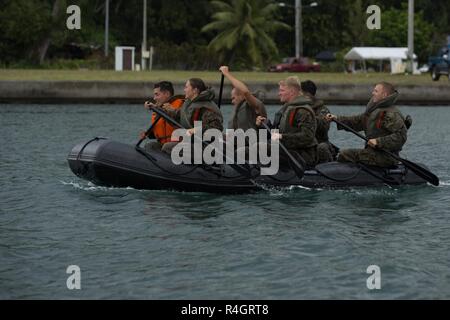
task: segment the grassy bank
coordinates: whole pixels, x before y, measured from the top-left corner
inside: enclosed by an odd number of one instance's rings
[[[0,69],[0,81],[6,80],[19,81],[129,81],[146,81],[153,82],[163,80],[167,80],[175,82],[180,81],[184,81],[192,77],[199,77],[208,82],[220,80],[219,72],[195,71],[166,71],[138,72],[119,72],[103,70],[41,70],[19,69]],[[381,81],[387,81],[396,84],[400,84],[407,85],[411,84],[422,85],[449,85],[450,81],[443,79],[437,82],[433,82],[428,74],[417,75],[413,76],[409,75],[393,75],[385,73],[353,74],[335,73],[296,73],[302,79],[309,79],[319,83],[340,83],[344,84],[359,83],[365,83],[372,84]],[[259,83],[271,82],[275,83],[287,76],[293,74],[285,73],[247,72],[236,72],[235,75],[244,81]]]

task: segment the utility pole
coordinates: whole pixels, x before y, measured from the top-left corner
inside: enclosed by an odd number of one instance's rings
[[[295,6],[290,5],[285,3],[286,2],[280,2],[279,1],[278,6],[282,7],[286,7],[293,8],[295,11],[295,58],[299,58],[303,56],[303,41],[302,18],[302,12],[303,8],[301,0],[295,0]],[[310,8],[317,7],[319,3],[315,2],[313,2],[308,5],[304,7],[306,8]]]
[[[303,48],[302,29],[302,20],[301,22],[302,16],[302,4],[301,0],[295,0],[295,22],[296,50],[296,58],[300,58],[303,54]]]
[[[109,41],[109,0],[105,0],[105,46],[104,51],[105,57],[108,57]]]
[[[152,71],[153,69],[153,63],[154,47],[152,46],[150,46],[150,50],[149,55],[150,55],[149,60],[149,70]]]
[[[408,11],[408,57],[410,62],[409,67],[409,71],[414,74],[414,0],[409,0]]]
[[[143,7],[143,37],[141,53],[141,58],[142,70],[146,70],[147,68],[146,57],[145,57],[147,50],[147,0],[144,0]]]

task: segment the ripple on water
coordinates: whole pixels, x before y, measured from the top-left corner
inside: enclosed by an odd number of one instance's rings
[[[296,187],[281,189],[268,187],[260,192],[242,195],[226,195],[165,191],[146,191],[129,188],[111,188],[99,186],[77,179],[67,166],[66,157],[74,144],[96,136],[107,136],[126,143],[135,143],[137,132],[148,125],[148,115],[141,106],[81,105],[37,106],[29,105],[19,106],[5,105],[0,108],[0,139],[5,139],[0,152],[0,258],[0,298],[150,298],[154,299],[239,298],[243,299],[390,298],[450,298],[450,274],[448,246],[450,239],[450,175],[446,160],[450,155],[447,124],[450,120],[450,107],[435,114],[424,108],[405,108],[415,120],[404,155],[422,161],[442,179],[440,187],[425,186],[358,188],[339,190],[318,190]],[[383,276],[383,290],[376,295],[368,294],[365,288],[367,267],[373,264],[380,265]],[[65,286],[67,265],[78,264],[84,273],[82,293],[68,292]],[[331,133],[339,147],[360,147],[359,141],[350,139],[348,134],[335,131],[334,126]],[[331,107],[338,114],[351,113],[364,109],[357,107]],[[231,108],[224,108],[225,119],[231,115]],[[278,108],[269,108],[270,117]]]
[[[86,191],[90,191],[94,192],[99,191],[116,191],[131,190],[139,192],[142,192],[142,190],[138,190],[130,187],[125,188],[105,187],[96,185],[91,182],[76,182],[70,181],[72,182],[67,182],[61,181],[62,185],[68,186],[72,186],[75,189]]]

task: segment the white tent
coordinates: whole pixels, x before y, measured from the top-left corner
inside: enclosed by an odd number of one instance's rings
[[[366,70],[365,60],[376,60],[380,61],[380,70],[381,68],[381,64],[383,60],[389,60],[391,65],[391,73],[403,73],[405,70],[405,65],[403,61],[408,59],[407,52],[408,54],[408,48],[376,47],[353,47],[344,57],[344,59],[352,61],[352,71],[355,71],[355,61],[359,61],[362,62],[364,71]],[[414,53],[414,59],[418,58]]]

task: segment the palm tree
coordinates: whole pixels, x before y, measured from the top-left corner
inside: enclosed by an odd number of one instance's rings
[[[250,62],[254,65],[261,66],[264,58],[269,58],[279,53],[278,49],[271,35],[278,29],[291,30],[290,26],[280,21],[276,20],[275,15],[279,7],[276,3],[258,0],[229,0],[229,2],[221,1],[211,1],[211,4],[216,11],[212,16],[214,21],[206,25],[202,28],[202,32],[215,31],[219,33],[209,42],[209,48],[215,52],[219,53],[230,64],[238,57],[246,62]]]

